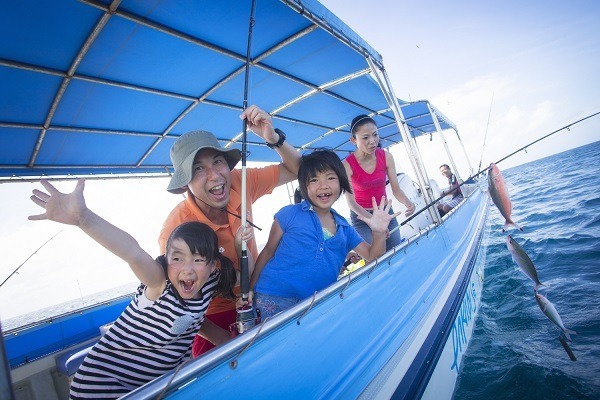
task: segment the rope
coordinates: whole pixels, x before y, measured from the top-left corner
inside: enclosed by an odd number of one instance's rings
[[[255,341],[259,336],[259,335],[265,324],[270,318],[271,317],[266,317],[262,322],[259,328],[251,340],[236,356],[229,364],[231,369],[233,369],[237,368],[238,362],[238,360],[242,355]]]

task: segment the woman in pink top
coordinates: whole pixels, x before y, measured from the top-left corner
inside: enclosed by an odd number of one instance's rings
[[[379,202],[386,193],[386,181],[389,180],[395,198],[407,207],[405,215],[409,217],[415,210],[415,205],[411,202],[400,188],[398,184],[394,161],[391,154],[379,148],[379,139],[377,127],[374,120],[366,115],[359,115],[352,120],[351,127],[351,140],[357,147],[354,153],[347,157],[343,162],[345,168],[352,185],[354,193],[346,193],[346,199],[351,211],[351,224],[368,244],[372,242],[371,229],[356,215],[362,215],[368,217],[372,214],[372,196]],[[389,237],[386,242],[386,251],[390,249],[401,242],[400,232],[396,229]],[[397,220],[393,217],[387,231],[391,231],[398,226]]]

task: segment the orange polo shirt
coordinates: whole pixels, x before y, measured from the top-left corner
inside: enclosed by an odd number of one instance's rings
[[[160,253],[165,254],[167,240],[174,229],[184,222],[198,221],[209,225],[217,234],[219,246],[224,248],[223,255],[229,258],[233,263],[235,268],[239,271],[239,260],[235,251],[234,240],[234,234],[241,225],[241,219],[228,213],[228,224],[222,225],[213,224],[204,214],[196,203],[194,197],[188,193],[187,198],[177,205],[171,212],[164,223],[159,238]],[[252,216],[252,204],[259,198],[266,194],[270,194],[277,185],[279,177],[278,164],[266,167],[246,169],[246,198],[247,220],[255,222]],[[241,170],[231,170],[231,187],[229,201],[227,207],[229,212],[241,215]],[[235,309],[235,301],[216,297],[210,304],[206,315]],[[247,247],[255,261],[258,256],[257,243],[253,239],[247,243]],[[239,285],[234,292],[239,293]]]

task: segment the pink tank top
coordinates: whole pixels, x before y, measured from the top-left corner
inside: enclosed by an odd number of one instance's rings
[[[381,197],[386,195],[385,186],[387,178],[387,169],[385,151],[381,149],[377,149],[375,154],[376,156],[376,166],[372,174],[365,172],[356,159],[353,153],[345,159],[351,167],[352,173],[351,182],[356,202],[365,209],[373,209],[372,200],[374,196],[379,205]]]

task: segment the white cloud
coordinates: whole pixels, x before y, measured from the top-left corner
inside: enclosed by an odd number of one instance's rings
[[[527,129],[530,130],[535,130],[546,125],[550,118],[554,113],[555,107],[553,101],[547,100],[538,104],[531,114],[531,115]]]
[[[517,105],[512,105],[508,110],[504,118],[504,122],[508,124],[515,124],[519,122],[523,115],[522,111],[520,109]]]

